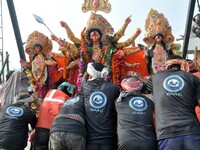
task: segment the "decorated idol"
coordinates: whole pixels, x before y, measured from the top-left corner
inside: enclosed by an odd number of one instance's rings
[[[58,43],[60,47],[60,50],[65,51],[71,63],[65,68],[68,70],[78,66],[79,70],[79,75],[77,81],[77,85],[79,88],[83,76],[86,71],[87,64],[91,62],[96,62],[104,64],[108,68],[109,72],[105,80],[109,80],[115,83],[121,75],[118,71],[119,71],[119,64],[127,65],[127,67],[134,67],[139,64],[132,64],[126,63],[120,60],[125,56],[141,50],[140,49],[128,50],[123,50],[123,48],[129,46],[133,44],[135,39],[139,36],[141,32],[140,28],[136,29],[136,31],[133,36],[129,38],[123,42],[118,42],[121,37],[123,36],[128,25],[131,21],[131,17],[127,17],[122,27],[115,33],[114,30],[109,22],[101,15],[96,12],[101,11],[107,13],[111,12],[111,5],[108,1],[102,0],[85,0],[82,6],[82,11],[85,12],[91,11],[91,14],[87,22],[86,27],[82,30],[80,39],[76,37],[66,22],[62,21],[61,20],[60,24],[66,31],[68,38],[74,43],[72,44],[62,39],[61,39],[54,35],[51,35],[52,39]]]
[[[28,37],[26,42],[25,51],[27,55],[28,53],[29,58],[29,62],[22,62],[21,60],[22,65],[26,70],[27,68],[26,74],[30,77],[31,83],[32,88],[35,95],[40,98],[44,98],[46,94],[50,88],[55,82],[59,80],[59,78],[63,75],[58,75],[58,70],[57,72],[56,66],[57,62],[53,59],[51,54],[52,50],[52,43],[50,39],[46,36],[38,31],[33,31]]]
[[[148,70],[150,74],[155,73],[159,71],[161,71],[165,69],[165,63],[168,57],[168,56],[173,54],[172,51],[171,47],[174,41],[174,37],[171,32],[172,30],[167,19],[165,18],[164,14],[160,13],[157,11],[153,9],[151,9],[145,22],[145,27],[146,33],[143,40],[148,46],[150,48],[147,50],[146,59],[147,57],[148,66]]]

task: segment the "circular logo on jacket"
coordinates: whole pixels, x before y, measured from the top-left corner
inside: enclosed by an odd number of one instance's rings
[[[90,105],[94,108],[100,109],[101,108],[105,106],[107,102],[107,98],[104,93],[100,92],[95,92],[91,94],[89,101]]]
[[[7,114],[14,117],[18,116],[22,116],[23,112],[23,109],[19,108],[20,107],[11,106],[7,108],[6,111]]]
[[[147,107],[147,103],[145,99],[141,97],[135,97],[131,99],[130,98],[129,105],[133,110],[140,111],[144,111]]]
[[[64,106],[68,106],[72,105],[77,102],[79,101],[80,97],[78,96],[67,100],[64,104]]]
[[[164,89],[168,91],[169,92],[177,92],[181,90],[182,90],[182,89],[184,86],[184,81],[180,76],[176,75],[172,75],[168,77],[164,80],[163,85]]]

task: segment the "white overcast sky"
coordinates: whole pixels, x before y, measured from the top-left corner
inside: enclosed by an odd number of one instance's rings
[[[81,10],[81,6],[84,0],[13,0],[20,30],[22,39],[22,42],[26,42],[27,37],[35,30],[41,32],[49,37],[51,34],[44,25],[39,23],[34,19],[33,14],[40,16],[44,21],[47,26],[51,29],[53,33],[59,37],[67,39],[66,31],[61,27],[59,22],[62,20],[68,23],[75,35],[79,37],[82,30],[86,24],[88,17],[89,19],[90,12],[84,13]],[[159,12],[164,14],[172,28],[172,32],[175,38],[180,38],[180,35],[183,35],[185,31],[186,21],[188,10],[190,0],[109,0],[112,6],[112,10],[109,14],[101,13],[110,23],[116,31],[121,27],[126,17],[132,15],[132,21],[129,25],[125,33],[125,36],[120,40],[122,41],[129,37],[133,34],[137,27],[140,27],[142,31],[141,35],[136,39],[136,43],[143,43],[142,39],[143,39],[145,32],[144,28],[145,20],[151,8],[155,9]],[[4,52],[8,51],[10,56],[9,59],[10,63],[10,69],[20,69],[18,48],[16,42],[13,29],[9,12],[7,4],[7,0],[2,0],[3,12],[3,39],[4,43],[3,46]],[[53,43],[53,51],[57,51],[58,47],[57,43]],[[196,3],[195,9],[197,9],[197,5]]]

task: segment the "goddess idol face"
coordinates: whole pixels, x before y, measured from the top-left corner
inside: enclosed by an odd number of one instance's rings
[[[155,40],[157,44],[160,44],[163,39],[163,37],[159,34],[155,36]]]
[[[94,32],[93,30],[90,34],[90,38],[93,43],[98,43],[99,42],[101,37],[99,33],[99,32],[94,30]]]
[[[34,46],[35,51],[39,54],[42,53],[42,49],[43,50],[41,45],[38,44]]]

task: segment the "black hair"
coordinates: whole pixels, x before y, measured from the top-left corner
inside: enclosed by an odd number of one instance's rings
[[[134,76],[129,75],[125,75],[124,79],[130,78]]]
[[[158,36],[158,35],[162,37],[162,40],[164,38],[162,34],[158,33],[160,34],[156,34],[154,37],[155,40],[156,36]]]
[[[60,90],[69,96],[70,98],[72,95],[72,94],[68,92],[67,88],[63,88],[65,89]]]
[[[59,85],[63,83],[64,81],[65,83],[65,79],[62,77],[49,88],[51,89],[57,89]]]
[[[178,68],[176,69],[180,70],[180,65],[176,64],[175,64],[171,65],[172,66],[168,69],[174,68]]]
[[[183,59],[181,56],[177,55],[171,55],[166,59],[168,60],[179,59]],[[180,65],[178,64],[172,64],[170,68],[171,69],[172,68],[176,68],[180,70]]]
[[[103,70],[104,66],[102,63],[95,62],[97,63],[93,63],[92,65],[96,70],[101,72]]]
[[[43,49],[41,45],[40,44],[36,44],[35,46],[34,44],[34,50],[36,46],[38,46],[42,49]]]
[[[178,55],[169,55],[167,59],[167,60],[178,59],[182,59],[184,58]]]

